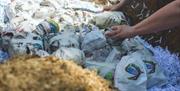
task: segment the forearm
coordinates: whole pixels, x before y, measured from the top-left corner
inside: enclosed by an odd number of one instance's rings
[[[177,1],[174,1],[166,6],[162,8],[148,18],[134,26],[133,27],[134,29],[132,33],[134,35],[139,35],[152,33],[157,32],[171,28],[175,27],[176,26],[180,25],[180,0],[175,0]]]

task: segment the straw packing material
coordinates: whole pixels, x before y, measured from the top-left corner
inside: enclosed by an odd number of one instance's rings
[[[0,90],[3,91],[54,91],[112,91],[110,87],[110,83],[103,79],[94,72],[88,71],[90,70],[83,69],[74,63],[70,61],[63,61],[53,57],[39,58],[30,56],[26,56],[22,57],[23,56],[19,57],[16,57],[4,64],[0,64],[0,73],[1,71],[0,78]]]

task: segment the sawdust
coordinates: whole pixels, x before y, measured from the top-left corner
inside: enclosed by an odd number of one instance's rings
[[[70,61],[63,61],[53,57],[39,58],[30,56],[26,56],[22,57],[19,56],[12,59],[6,63],[2,64],[0,64],[0,91],[112,91],[110,87],[110,83],[103,79],[99,76],[97,76],[96,72],[93,72],[83,68]]]

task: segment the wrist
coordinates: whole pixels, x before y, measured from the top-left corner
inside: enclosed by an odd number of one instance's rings
[[[149,34],[153,32],[148,30],[154,30],[150,28],[152,27],[146,25],[138,24],[137,24],[133,26],[133,33],[136,35],[140,35]]]
[[[135,31],[135,28],[132,26],[125,25],[126,28],[124,28],[124,33],[122,37],[125,38],[131,38],[138,35],[137,34]]]
[[[134,36],[140,35],[138,31],[139,31],[139,28],[135,25],[130,28],[132,28],[130,32],[131,35]]]

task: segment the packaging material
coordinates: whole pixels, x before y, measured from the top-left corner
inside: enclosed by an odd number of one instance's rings
[[[113,82],[114,75],[116,64],[114,63],[98,62],[94,61],[86,61],[85,66],[87,68],[91,70],[93,70],[97,71],[100,76],[103,77],[108,80],[112,82]]]
[[[47,57],[51,55],[47,52],[43,50],[34,50],[34,54],[32,54],[40,57]]]
[[[2,48],[3,44],[2,34],[0,34],[0,48]],[[0,31],[0,33],[1,33],[1,32]]]
[[[97,30],[93,31],[92,31],[88,33],[87,33],[83,39],[81,47],[84,52],[87,53],[94,51],[101,48],[105,47],[106,43],[106,39],[102,32]]]
[[[106,59],[109,55],[112,50],[113,49],[109,46],[105,46],[105,47],[100,49],[94,50],[94,51],[90,53],[86,53],[85,57],[86,55],[86,60],[88,60],[93,61],[91,60],[98,62],[105,62]]]
[[[106,35],[107,43],[111,46],[120,46],[124,39],[122,39],[114,40],[107,36]],[[111,32],[113,30],[111,28],[108,28],[104,29],[105,34],[107,32]]]
[[[139,36],[137,36],[133,38],[125,39],[126,40],[122,41],[122,44],[120,45],[122,50],[123,50],[124,53],[128,53],[137,52],[135,51],[146,49],[143,44],[138,40],[141,39]],[[150,50],[149,49],[149,51],[150,51]]]
[[[94,55],[93,53],[92,56],[88,58],[89,57],[86,57],[85,66],[86,67],[89,69],[93,70],[97,70],[99,75],[100,75],[106,79],[111,81],[112,83],[114,80],[114,75],[116,67],[116,66],[120,60],[121,58],[121,53],[115,48],[111,48],[113,49],[100,49],[94,52],[93,51]],[[99,54],[101,55],[98,55]]]
[[[40,9],[37,9],[37,11],[35,11],[32,17],[36,19],[45,19],[49,17],[53,17],[55,14],[55,8],[51,7],[42,7],[41,5]]]
[[[10,22],[15,16],[11,9],[9,5],[7,5],[4,11],[4,23],[7,24],[5,23],[10,23]]]
[[[65,32],[58,33],[54,35],[54,36],[50,38],[48,43],[49,45],[50,51],[51,53],[56,51],[58,49],[62,47],[72,48],[76,48],[79,49],[80,47],[79,38],[78,34],[77,36],[74,32],[63,31]]]
[[[20,26],[22,22],[26,21],[26,19],[22,16],[17,16],[13,18],[10,23],[14,26],[12,27],[16,27],[15,28],[19,26],[19,24]]]
[[[7,61],[9,57],[9,54],[8,53],[1,50],[0,51],[0,63],[3,63]]]
[[[153,56],[158,64],[163,70],[165,75],[166,76],[168,81],[167,84],[166,84],[162,86],[155,86],[151,88],[148,89],[148,91],[162,91],[160,90],[165,91],[178,91],[180,88],[180,78],[179,80],[180,74],[179,75],[180,71],[180,62],[179,55],[177,54],[173,54],[167,49],[163,49],[162,47],[158,46],[154,47],[145,41],[141,39],[138,40],[146,47],[144,48],[146,48],[150,50],[154,55]]]
[[[112,4],[118,4],[120,1],[121,0],[107,0]]]
[[[25,56],[27,57],[20,56],[22,57],[16,57],[9,61],[5,64],[0,64],[0,73],[1,71],[0,78],[0,90],[3,91],[7,90],[8,91],[19,91],[23,90],[28,91],[26,90],[39,91],[46,91],[44,90],[53,91],[113,91],[110,87],[110,83],[99,76],[98,77],[96,73],[83,68],[72,62],[68,61],[59,60],[58,58],[52,57],[40,58],[29,56]]]
[[[0,3],[0,16],[1,14],[0,19],[0,27],[2,28],[1,31],[2,31],[5,26],[6,23],[10,22],[10,21],[13,17],[13,15],[9,6],[10,2],[10,0],[1,0]]]
[[[75,1],[70,1],[74,3],[70,3],[66,6],[65,7],[65,8],[69,8],[77,10],[80,10],[85,11],[83,10],[96,13],[97,12],[101,12],[102,11],[102,7],[98,6],[100,7],[98,7],[89,2],[85,2],[85,1],[78,2],[78,0],[73,0]]]
[[[34,31],[37,35],[38,34],[42,36],[47,35],[50,33],[58,33],[59,31],[59,27],[58,23],[53,20],[49,19],[47,20],[46,20],[37,25],[36,30]]]
[[[10,41],[9,50],[10,54],[13,55],[18,55],[29,54],[33,54],[33,50],[43,50],[44,48],[42,38],[38,35],[31,33],[14,33],[14,35]]]
[[[80,50],[76,48],[64,48],[63,47],[59,48],[56,52],[55,51],[52,55],[59,58],[63,60],[70,60],[74,61],[78,64],[82,64],[81,65],[84,63],[85,57],[84,53]]]
[[[15,30],[18,32],[33,32],[34,28],[32,23],[28,21],[24,21],[20,23],[21,24],[17,26]]]
[[[119,63],[118,64],[116,68],[114,82],[115,80],[115,87],[119,88],[119,90],[126,91],[147,91],[147,89],[152,87],[155,86],[161,86],[165,84],[166,82],[166,78],[164,74],[163,75],[163,71],[159,66],[155,60],[154,62],[153,56],[149,51],[145,50],[138,50],[140,51],[133,52],[133,53],[123,57]]]
[[[1,47],[0,48],[6,51],[8,51],[9,50],[10,42],[13,36],[14,36],[14,32],[13,31],[10,31],[6,32],[1,32]]]
[[[160,86],[159,82],[164,81],[162,71],[152,57],[153,57],[152,50],[147,50],[137,37],[118,41],[114,41],[103,34],[104,30],[111,31],[109,28],[112,26],[122,24],[127,24],[126,20],[122,12],[102,12],[102,7],[93,3],[88,0],[80,1],[82,0],[15,0],[10,3],[10,7],[3,7],[3,12],[5,15],[2,22],[7,24],[0,27],[2,27],[0,31],[3,31],[1,41],[0,49],[3,49],[2,53],[7,50],[10,56],[22,54],[30,54],[42,57],[51,56],[55,56],[60,59],[71,60],[89,69],[93,69],[97,70],[98,74],[114,83],[117,88],[122,91],[132,91],[136,90],[141,91],[141,90],[145,91],[154,86]],[[7,89],[4,87],[11,88],[18,91],[21,90],[36,90],[40,91],[49,90],[56,91],[56,88],[62,87],[64,91],[74,91],[76,87],[78,91],[80,90],[85,91],[105,91],[108,86],[101,84],[104,82],[96,80],[91,80],[96,76],[92,75],[87,77],[89,79],[84,79],[84,83],[81,84],[83,72],[78,72],[76,68],[71,71],[64,61],[61,66],[53,58],[42,58],[42,59],[30,57],[14,59],[13,63],[9,62],[6,64],[13,64],[13,70],[17,67],[21,68],[20,75],[18,75],[13,71],[16,75],[15,77],[10,68],[2,71],[2,73],[7,71],[7,74],[1,74],[0,79],[5,75],[7,79],[3,78],[2,83],[3,86],[0,90]],[[178,70],[174,73],[171,66],[166,73],[172,80],[170,86],[178,87],[178,85],[173,85],[178,82]],[[52,62],[58,64],[58,71],[63,73],[52,73],[51,71],[55,72],[54,69],[48,69],[55,66],[49,65]],[[35,72],[32,68],[37,69],[39,75],[29,75],[27,76],[28,72]],[[116,3],[117,0],[108,0],[112,3]],[[107,2],[107,0],[94,0],[101,2]],[[41,72],[41,66],[43,70],[52,70],[47,72],[45,71]],[[80,76],[70,77],[69,75],[77,75],[82,75]],[[53,77],[57,74],[64,75],[57,77]],[[84,88],[88,83],[88,90]],[[76,84],[76,79],[79,83],[82,85]],[[53,83],[49,85],[49,80]],[[63,86],[69,86],[67,89]],[[69,79],[63,80],[64,77]],[[4,3],[0,3],[1,7]],[[12,18],[12,14],[16,14]],[[40,64],[39,60],[43,60]],[[52,76],[52,80],[48,78]],[[27,74],[22,75],[22,74],[27,72]],[[170,75],[175,74],[175,77]],[[155,56],[160,55],[156,53]],[[74,72],[76,73],[68,73],[69,72]],[[29,33],[33,31],[33,34]],[[25,61],[27,59],[31,61]],[[178,67],[177,65],[172,67]],[[154,67],[156,68],[154,73]],[[134,79],[138,79],[135,82]],[[60,70],[62,68],[65,70]],[[44,76],[37,77],[41,75]],[[34,78],[33,76],[38,76]],[[79,77],[81,81],[79,82]],[[1,57],[5,58],[6,56]],[[65,73],[69,74],[65,75]],[[89,75],[89,73],[85,74]],[[34,71],[27,71],[32,70]]]
[[[94,16],[94,18],[89,22],[92,23],[103,29],[114,26],[114,25],[118,25],[127,24],[124,14],[121,12],[117,12],[115,11],[111,12],[108,11],[101,13]]]

